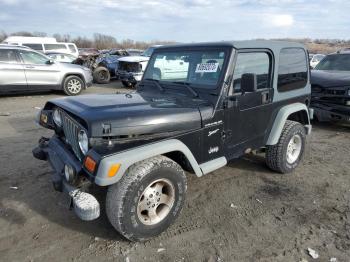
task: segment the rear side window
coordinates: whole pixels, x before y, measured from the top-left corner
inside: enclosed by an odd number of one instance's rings
[[[22,45],[38,51],[43,51],[43,49],[42,44],[37,44],[23,43]]]
[[[241,88],[241,78],[243,74],[251,73],[256,74],[257,78],[257,85],[258,89],[270,88],[270,74],[271,62],[270,55],[265,52],[250,52],[248,53],[238,53],[235,67],[234,71],[233,82],[233,86],[234,92],[240,92]]]
[[[0,49],[0,62],[3,63],[17,63],[17,60],[15,50],[7,49]]]
[[[51,50],[67,50],[67,48],[65,44],[44,44],[44,47],[46,51]]]
[[[303,88],[307,85],[308,71],[308,62],[304,49],[300,48],[286,48],[281,50],[279,63],[278,76],[278,91],[281,92],[289,91],[297,89]]]
[[[69,44],[68,46],[70,50],[72,53],[76,53],[77,52],[76,48],[73,44]]]

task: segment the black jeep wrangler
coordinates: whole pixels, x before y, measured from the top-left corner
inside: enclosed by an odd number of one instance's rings
[[[156,236],[169,227],[179,214],[184,203],[187,185],[184,169],[200,177],[224,166],[231,160],[255,150],[264,150],[266,154],[266,163],[272,170],[282,173],[292,172],[299,164],[304,153],[306,136],[311,132],[309,117],[310,88],[307,52],[303,46],[295,43],[266,41],[243,41],[177,45],[158,48],[151,57],[142,80],[134,93],[109,95],[90,95],[50,100],[37,117],[41,125],[54,131],[52,138],[41,138],[33,153],[36,158],[49,161],[54,170],[52,178],[55,189],[69,193],[76,214],[83,220],[96,219],[100,213],[100,207],[96,198],[87,192],[90,184],[107,187],[106,212],[111,223],[123,236],[133,241],[141,241]]]

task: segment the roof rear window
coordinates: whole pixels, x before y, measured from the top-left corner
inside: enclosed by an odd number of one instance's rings
[[[283,48],[280,53],[279,65],[278,74],[278,91],[281,92],[289,91],[302,88],[306,86],[308,78],[308,61],[305,50],[301,48]]]

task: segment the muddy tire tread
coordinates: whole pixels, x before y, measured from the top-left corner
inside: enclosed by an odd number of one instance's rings
[[[123,204],[128,192],[145,176],[152,170],[165,164],[177,170],[183,176],[185,183],[185,189],[187,188],[186,177],[184,172],[182,168],[174,161],[164,156],[160,155],[160,156],[153,157],[139,162],[133,165],[127,170],[122,179],[115,184],[109,187],[106,200],[106,210],[107,216],[109,220],[116,230],[122,235],[128,239],[132,241],[143,241],[148,239],[141,239],[135,238],[133,234],[128,233],[123,226],[123,217],[128,215],[123,212]]]
[[[286,173],[288,173],[284,165],[284,154],[283,150],[285,145],[288,141],[287,142],[287,138],[293,128],[301,126],[303,128],[301,124],[300,123],[295,121],[287,120],[283,128],[281,135],[277,144],[271,146],[267,146],[266,153],[266,163],[268,167],[274,171],[285,174]]]

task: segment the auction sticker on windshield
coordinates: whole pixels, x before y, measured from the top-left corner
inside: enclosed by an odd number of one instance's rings
[[[195,73],[203,73],[216,72],[218,69],[219,63],[200,63],[202,64],[197,64],[196,70]]]

